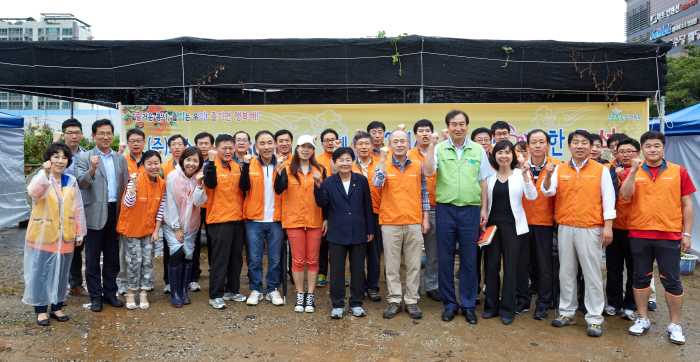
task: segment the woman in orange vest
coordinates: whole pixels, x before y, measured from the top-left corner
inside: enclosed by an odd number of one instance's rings
[[[168,265],[169,279],[171,290],[171,304],[176,307],[192,303],[187,294],[187,289],[192,270],[194,243],[198,230],[201,226],[201,215],[200,208],[207,200],[207,196],[203,186],[203,175],[201,171],[203,163],[203,157],[200,150],[196,147],[189,147],[182,152],[178,166],[168,177],[166,181],[166,197],[163,220],[163,235],[169,247],[170,257]]]
[[[314,188],[313,175],[317,173],[325,177],[327,168],[317,163],[314,157],[315,153],[314,138],[308,135],[302,135],[299,139],[288,167],[277,167],[278,176],[274,184],[276,194],[282,195],[282,211],[281,216],[282,226],[286,231],[289,238],[292,257],[292,274],[297,291],[297,300],[295,306],[295,312],[315,312],[314,294],[319,266],[319,255],[321,240],[326,230],[327,222],[323,218],[322,209],[316,205],[313,192]],[[304,265],[306,263],[308,292],[304,294]]]
[[[153,248],[152,243],[159,239],[159,231],[162,224],[166,185],[165,181],[159,177],[161,162],[160,154],[154,150],[150,150],[143,153],[142,160],[143,171],[139,173],[133,172],[122,201],[124,207],[120,214],[117,226],[117,231],[124,238],[122,242],[126,245],[125,258],[127,266],[127,280],[129,293],[126,294],[126,308],[133,311],[136,307],[134,291],[141,290],[139,305],[140,309],[147,309],[149,305],[146,292],[153,289]]]
[[[24,257],[24,270],[25,290],[22,301],[26,304],[33,305],[37,316],[36,323],[47,327],[50,323],[49,317],[54,318],[61,322],[69,321],[69,317],[61,310],[66,299],[69,271],[75,246],[79,246],[87,232],[82,200],[75,178],[71,175],[63,174],[64,170],[72,164],[72,152],[64,143],[53,143],[43,152],[44,170],[35,176],[28,187],[28,193],[32,198],[33,208],[26,234]],[[51,312],[47,315],[47,305],[51,305]]]

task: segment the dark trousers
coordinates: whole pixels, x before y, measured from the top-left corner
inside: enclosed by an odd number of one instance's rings
[[[322,236],[320,247],[319,258],[319,274],[324,274],[322,275],[328,276],[329,256],[329,249],[328,242],[325,236]]]
[[[486,299],[484,308],[484,312],[490,312],[493,314],[499,314],[504,318],[513,319],[515,314],[516,294],[518,275],[518,266],[521,255],[520,251],[521,245],[527,243],[526,239],[524,235],[517,235],[515,223],[496,223],[497,229],[489,248],[485,265],[487,273],[486,284]],[[501,291],[500,284],[501,256],[503,260],[503,285]],[[499,293],[501,297],[499,301]]]
[[[169,274],[168,267],[170,259],[170,252],[167,240],[166,239],[165,233],[163,233],[163,279],[165,284],[168,285],[169,283]]]
[[[45,313],[47,313],[48,307],[49,306],[35,306],[34,309],[36,314]],[[61,301],[60,303],[56,304],[52,304],[50,305],[51,309],[53,312],[62,310],[63,304]]]
[[[468,206],[460,207],[450,204],[438,203],[436,207],[436,225],[439,267],[438,266],[439,294],[445,309],[475,310],[475,305],[478,287],[478,280],[476,268],[476,258],[478,246],[480,210],[480,206]],[[458,305],[455,293],[454,278],[454,264],[457,242],[459,242],[459,258],[460,262],[459,275],[459,294],[462,305]]]
[[[202,271],[200,265],[201,245],[201,236],[202,232],[201,226],[198,230],[195,240],[193,253],[192,268],[192,272],[190,282],[198,282],[200,276]],[[209,235],[208,230],[208,226],[206,223],[206,208],[200,208],[201,221],[204,225],[205,231],[208,239]],[[210,248],[208,248],[208,261],[210,257]]]
[[[346,259],[349,254],[350,272],[350,294],[349,305],[351,308],[356,307],[361,307],[365,287],[364,272],[364,265],[367,253],[367,247],[369,243],[351,244],[345,245],[329,242],[330,282],[330,298],[334,308],[344,308],[345,289],[344,282]]]
[[[211,224],[208,227],[207,236],[212,253],[212,258],[210,261],[210,280],[209,295],[210,299],[222,298],[225,292],[230,293],[238,294],[240,287],[240,276],[242,268],[242,247],[246,234],[244,221],[231,222]]]
[[[531,287],[530,290],[536,292],[539,287],[539,270],[537,260],[537,256],[535,251],[536,249],[536,243],[534,238],[529,237],[529,251],[530,257],[528,271],[529,279]],[[531,291],[530,294],[534,294]]]
[[[82,253],[84,249],[84,243],[74,248],[74,254],[71,262],[69,274],[69,283],[70,289],[76,288],[78,286],[82,286],[83,282],[83,274],[82,270],[83,260]]]
[[[366,267],[367,273],[365,281],[365,285],[366,289],[378,288],[378,284],[381,271],[381,254],[383,250],[383,241],[381,227],[379,224],[379,214],[374,214],[375,232],[373,240],[366,244]],[[343,283],[345,279],[343,276]]]
[[[634,269],[629,237],[628,238],[629,231],[613,228],[613,241],[606,248],[606,261],[607,277],[606,294],[609,305],[618,309],[622,308],[632,310],[636,310],[636,304],[633,293],[633,287]],[[625,263],[627,267],[627,281],[625,286],[623,286],[623,275]],[[623,298],[623,287],[625,294]]]
[[[554,226],[528,225],[529,232],[526,236],[527,240],[522,243],[521,250],[521,258],[518,265],[518,302],[527,306],[531,304],[531,297],[528,287],[528,276],[533,267],[529,260],[536,259],[536,273],[538,282],[536,288],[538,296],[536,303],[537,308],[550,308],[553,304],[554,272],[553,239]],[[532,285],[536,284],[533,280]]]
[[[86,264],[85,278],[87,283],[87,288],[91,298],[99,298],[105,296],[111,297],[116,295],[118,289],[116,281],[116,278],[120,268],[119,261],[119,240],[117,240],[118,234],[116,230],[117,223],[116,210],[116,204],[112,203],[108,205],[108,215],[107,220],[104,226],[101,230],[96,230],[88,229],[87,234],[84,239]],[[102,256],[102,267],[100,267],[100,256]]]

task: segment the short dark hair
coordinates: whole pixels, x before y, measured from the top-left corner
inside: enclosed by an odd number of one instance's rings
[[[191,156],[196,155],[198,156],[199,162],[198,170],[202,168],[203,164],[203,157],[201,152],[198,147],[190,146],[192,147],[187,147],[183,152],[179,160],[179,164],[184,173],[185,166],[184,168],[184,163],[185,159]]]
[[[246,135],[249,142],[250,142],[251,139],[250,136],[247,132],[243,131],[240,131],[236,132],[233,136],[234,142],[235,144],[235,139],[238,134],[242,134],[241,133]]]
[[[332,162],[336,162],[337,159],[346,154],[349,154],[353,162],[355,161],[355,155],[353,149],[348,147],[342,147],[335,150],[332,155]]]
[[[637,152],[641,151],[641,146],[639,142],[636,140],[628,137],[620,140],[619,139],[618,147],[619,149],[619,146],[628,144],[633,145],[633,146]]]
[[[369,138],[371,142],[372,140],[372,136],[367,132],[358,132],[353,138],[353,145],[356,145],[359,140],[360,139],[365,138]]]
[[[598,134],[591,133],[591,144],[592,144],[596,141],[600,142],[601,146],[604,146],[605,144],[601,136]]]
[[[434,128],[432,122],[426,119],[421,119],[423,120],[420,120],[414,124],[413,129],[414,135],[415,135],[420,127],[429,127],[432,133],[434,130]]]
[[[169,148],[171,144],[175,139],[179,138],[182,139],[184,147],[185,146],[187,146],[187,141],[184,136],[181,135],[181,134],[178,134],[171,136],[168,140],[167,144]]]
[[[530,139],[531,135],[535,134],[536,133],[542,133],[545,135],[548,145],[550,142],[550,135],[545,131],[541,129],[532,129],[527,135],[527,143],[529,144]]]
[[[195,136],[194,141],[195,145],[196,145],[199,139],[205,138],[209,138],[211,144],[215,143],[214,142],[214,138],[213,135],[207,132],[201,132]]]
[[[498,151],[505,149],[510,149],[512,156],[512,160],[510,166],[511,169],[515,169],[517,167],[518,161],[515,155],[515,150],[514,146],[510,141],[506,140],[502,140],[497,143],[494,147],[491,157],[489,159],[490,164],[495,170],[499,170],[499,165],[496,159],[496,155]]]
[[[386,127],[384,123],[377,121],[373,121],[369,123],[367,127],[367,131],[369,134],[370,130],[377,128],[381,128],[383,131],[384,132],[386,131]]]
[[[286,134],[289,135],[291,141],[292,140],[293,142],[293,135],[290,131],[285,129],[281,129],[274,134],[274,139],[276,143],[277,141],[277,139],[281,136]],[[257,142],[257,138],[256,136],[256,140]]]
[[[491,139],[493,136],[491,130],[485,127],[480,127],[476,129],[471,133],[471,141],[474,141],[477,135],[483,133],[487,133]]]
[[[338,134],[334,129],[328,128],[323,131],[322,132],[320,136],[321,141],[323,141],[325,135],[329,133],[331,133],[335,135],[336,139],[339,139],[339,135]]]
[[[112,133],[114,133],[114,126],[112,122],[108,119],[103,119],[95,121],[92,125],[91,128],[93,134],[96,134],[98,128],[103,126],[108,125],[111,127]]]
[[[162,162],[162,159],[160,153],[155,150],[148,150],[143,153],[141,158],[142,162],[144,162],[148,159],[154,156],[157,157],[160,162]]]
[[[503,121],[498,121],[494,123],[493,123],[491,127],[491,131],[492,135],[495,135],[497,129],[506,129],[510,134],[511,129],[509,124],[507,122]]]
[[[65,143],[56,142],[51,144],[43,153],[43,158],[44,162],[49,161],[51,157],[55,154],[59,153],[63,153],[67,159],[67,163],[66,168],[68,168],[72,163],[72,152]]]
[[[607,146],[609,147],[611,143],[618,142],[624,139],[626,139],[630,137],[623,133],[616,133],[607,138]]]
[[[453,110],[446,114],[445,118],[445,122],[449,127],[449,124],[450,120],[454,118],[458,115],[462,115],[465,117],[466,123],[468,126],[469,124],[469,120],[468,116],[464,111],[458,110]]]
[[[568,134],[568,140],[567,138],[568,145],[570,145],[575,135],[580,135],[584,137],[592,144],[592,137],[590,133],[584,130],[578,129]]]
[[[643,145],[646,141],[656,139],[660,140],[665,147],[665,142],[666,138],[664,134],[658,131],[647,131],[641,136],[640,141],[641,145]]]
[[[222,142],[231,142],[235,144],[235,140],[234,137],[228,134],[221,134],[217,136],[215,142],[215,146],[218,146]]]
[[[258,138],[261,136],[266,134],[270,136],[275,140],[276,140],[275,135],[270,132],[271,131],[266,130],[262,130],[262,131],[257,132],[255,136],[255,142],[257,143]]]
[[[71,119],[68,119],[62,123],[62,132],[66,133],[65,132],[68,127],[76,127],[80,128],[81,133],[82,131],[82,124],[78,120],[74,118],[69,118]]]
[[[145,134],[141,129],[135,128],[134,128],[127,131],[126,136],[126,140],[128,141],[130,136],[134,134],[141,136],[145,141],[146,137]]]

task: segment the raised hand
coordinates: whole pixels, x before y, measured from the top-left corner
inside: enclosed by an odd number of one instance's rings
[[[322,179],[322,175],[321,172],[317,171],[312,175],[315,185],[320,187]]]
[[[133,184],[136,184],[138,180],[139,176],[138,177],[138,173],[133,173],[130,175],[130,179]]]
[[[521,170],[523,177],[524,181],[525,179],[527,183],[529,179],[527,175],[530,167],[530,164],[527,162],[523,162],[518,164],[520,165],[518,166]]]
[[[122,155],[125,150],[127,146],[127,144],[125,143],[119,143],[119,150],[118,152]]]
[[[404,131],[405,133],[406,125],[404,124],[400,124],[399,126],[398,124],[397,130]]]
[[[244,157],[244,162],[248,164],[250,164],[252,160],[253,155],[247,154]]]
[[[624,167],[616,167],[615,170],[615,172],[618,178],[621,180],[624,172]]]
[[[557,166],[553,163],[548,163],[546,166],[546,177],[549,179],[551,179],[553,173],[556,167]]]
[[[47,177],[50,175],[50,169],[52,165],[52,161],[51,160],[47,160],[49,161],[44,162],[42,166],[43,166],[45,173]]]
[[[334,150],[336,150],[342,147],[342,140],[335,140],[334,143]]]
[[[640,158],[635,158],[631,160],[631,167],[632,171],[636,172],[639,168],[642,162]]]
[[[61,131],[54,131],[53,134],[53,143],[59,142],[60,140],[64,135]]]
[[[98,155],[90,157],[90,164],[91,162],[90,168],[93,172],[98,168],[99,164],[99,160],[100,156]]]
[[[364,130],[360,129],[356,129],[355,135],[356,134],[361,133],[362,132],[366,132]]]
[[[441,132],[441,140],[447,140],[449,138],[449,134],[447,129],[443,129]]]
[[[438,144],[440,137],[440,136],[437,132],[433,132],[431,136],[431,140],[430,140],[432,145],[434,146]]]
[[[201,171],[196,174],[196,181],[197,185],[201,187],[203,183],[204,174]]]
[[[380,155],[382,160],[386,160],[387,158],[389,149],[385,146],[384,146],[380,148]]]
[[[208,155],[209,162],[213,162],[215,161],[218,154],[219,153],[215,150],[209,150],[207,155]]]

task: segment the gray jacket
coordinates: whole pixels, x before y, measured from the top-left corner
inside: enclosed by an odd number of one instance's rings
[[[99,155],[96,147],[89,151],[81,153],[75,160],[75,174],[79,187],[82,191],[82,196],[88,229],[99,230],[103,228],[107,220],[108,214],[108,192],[107,175],[103,161],[100,159],[98,168],[95,172],[92,178],[90,174],[90,158]],[[112,156],[114,160],[117,183],[117,220],[119,215],[122,198],[129,178],[127,163],[125,157],[117,152],[113,151]]]

